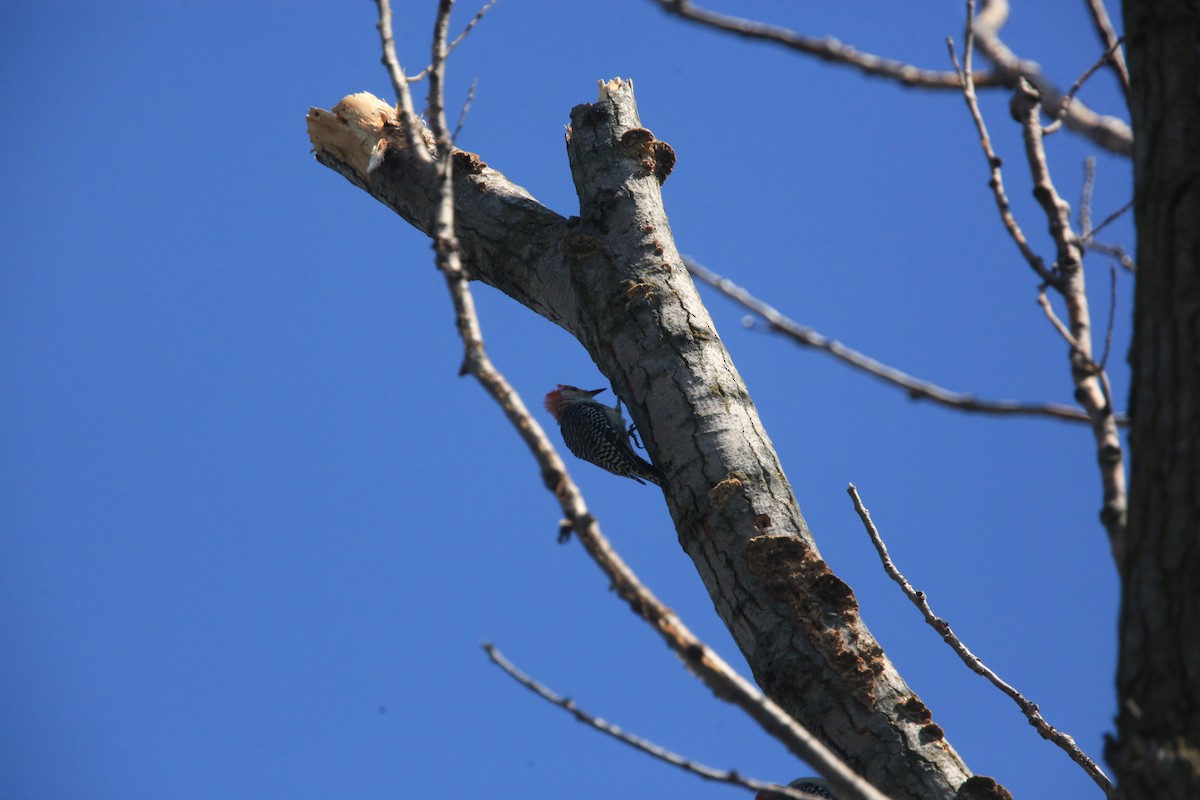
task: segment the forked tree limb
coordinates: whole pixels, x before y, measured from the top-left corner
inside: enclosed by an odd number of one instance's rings
[[[1030,85],[1022,80],[1010,103],[1011,116],[1021,124],[1026,154],[1034,186],[1034,195],[1048,220],[1050,234],[1056,245],[1056,278],[1053,287],[1062,297],[1067,309],[1067,340],[1070,345],[1069,362],[1077,400],[1090,416],[1103,489],[1103,504],[1099,517],[1106,530],[1115,559],[1120,564],[1126,547],[1127,499],[1124,452],[1114,413],[1111,390],[1107,374],[1095,359],[1092,341],[1092,327],[1083,266],[1083,244],[1072,228],[1069,206],[1058,193],[1052,180],[1043,143],[1039,115],[1040,97]]]
[[[563,530],[574,530],[583,547],[608,578],[611,589],[662,636],[665,642],[699,679],[717,695],[738,706],[792,752],[826,777],[844,800],[887,800],[886,796],[867,783],[783,711],[752,686],[695,635],[641,583],[608,542],[540,425],[530,414],[517,393],[488,357],[454,228],[453,145],[446,118],[444,95],[446,57],[452,47],[445,44],[453,0],[439,0],[429,73],[428,119],[438,154],[438,197],[434,223],[436,262],[446,281],[455,309],[456,326],[465,349],[461,374],[472,374],[499,405],[539,462],[546,486],[554,493],[564,514]],[[668,761],[696,770],[698,765],[621,732],[573,709],[579,719],[589,719],[594,726]],[[385,44],[391,37],[389,0],[378,0],[385,61],[393,73],[403,76],[403,70]],[[497,652],[488,648],[493,661],[546,698],[553,696],[511,668]],[[700,769],[700,774],[757,789],[766,788],[766,784],[748,785],[733,772],[721,773]],[[387,148],[373,147],[369,171],[379,168]],[[406,83],[400,89],[398,109],[405,107]]]
[[[854,595],[821,558],[757,414],[676,250],[659,190],[675,154],[640,124],[630,82],[602,83],[599,102],[574,108],[567,149],[580,200],[580,217],[567,219],[549,210],[470,153],[455,152],[455,228],[465,269],[574,334],[626,403],[654,459],[673,479],[668,501],[679,538],[765,693],[823,740],[865,778],[894,798],[950,798],[971,775],[917,696],[906,685],[862,622]],[[330,111],[311,110],[308,129],[317,157],[428,234],[432,229],[437,176],[435,167],[409,153],[404,127],[390,105],[366,95],[353,95]],[[430,145],[427,133],[420,131],[423,150]]]
[[[995,68],[975,75],[976,87],[1015,87],[1020,79],[1025,79],[1037,88],[1046,99],[1046,111],[1063,121],[1065,125],[1104,149],[1127,156],[1132,153],[1132,134],[1127,123],[1118,118],[1099,114],[1078,101],[1066,102],[1066,97],[1044,73],[1037,63],[1020,57],[1005,44],[998,33],[1010,15],[1008,0],[982,0],[980,11],[972,26],[981,48]],[[893,80],[907,86],[925,89],[959,89],[959,81],[954,73],[926,69],[861,51],[832,37],[818,38],[806,36],[786,28],[755,20],[728,15],[695,5],[691,0],[653,0],[668,13],[709,28],[755,40],[778,44],[796,52],[855,69],[865,74]],[[1116,38],[1110,24],[1102,34],[1106,50],[1113,49],[1113,63],[1123,65]],[[1097,5],[1103,10],[1101,0],[1090,0],[1095,15]]]
[[[1045,74],[1037,63],[1021,57],[1006,46],[998,33],[1007,21],[1010,9],[1007,0],[981,0],[980,9],[971,26],[979,48],[997,71],[1009,77],[1011,85],[1017,86],[1022,78],[1040,92],[1046,113],[1062,119],[1066,127],[1089,139],[1095,144],[1114,153],[1131,157],[1133,146],[1133,135],[1128,123],[1118,118],[1099,114],[1077,100],[1064,104],[1066,96]]]

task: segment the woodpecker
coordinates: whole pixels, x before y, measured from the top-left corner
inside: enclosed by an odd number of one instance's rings
[[[826,781],[815,777],[807,777],[794,780],[786,786],[826,800],[835,800],[835,796],[831,792]],[[778,796],[766,791],[756,794],[756,800],[772,800]]]
[[[608,407],[592,399],[604,388],[591,391],[561,384],[546,395],[544,405],[560,425],[563,438],[569,450],[578,457],[619,476],[629,477],[642,484],[649,481],[665,489],[669,484],[662,471],[635,453],[630,443],[633,433],[626,425],[620,410],[619,398],[615,407]]]

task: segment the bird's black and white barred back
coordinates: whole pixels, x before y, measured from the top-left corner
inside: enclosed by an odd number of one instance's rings
[[[787,784],[788,788],[796,789],[823,800],[836,800],[826,781],[816,777],[805,777],[794,780]],[[756,800],[773,800],[780,796],[766,791],[756,794]]]
[[[632,478],[640,483],[650,482],[664,488],[668,486],[665,474],[651,463],[642,458],[632,449],[630,431],[626,426],[618,405],[614,408],[603,405],[592,398],[604,389],[589,391],[566,385],[561,385],[546,395],[545,406],[559,424],[565,444],[574,455],[619,476]]]

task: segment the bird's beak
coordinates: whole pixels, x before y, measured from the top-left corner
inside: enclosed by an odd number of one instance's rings
[[[600,388],[600,389],[588,391],[588,394],[594,397],[596,395],[600,393],[605,391],[605,388]]]

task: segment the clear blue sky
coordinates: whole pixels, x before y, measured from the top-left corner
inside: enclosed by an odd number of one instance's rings
[[[486,661],[482,640],[585,708],[685,756],[782,782],[809,771],[732,709],[711,697],[613,595],[577,545],[556,545],[558,512],[516,436],[475,383],[455,377],[461,354],[444,288],[422,236],[310,156],[303,116],[361,89],[388,96],[370,1],[304,3],[156,2],[21,4],[6,10],[0,49],[3,177],[0,220],[0,796],[14,800],[186,798],[657,797],[728,800],[749,795],[681,773],[590,731],[520,688]],[[644,124],[675,147],[680,162],[663,190],[679,247],[813,327],[915,375],[987,397],[1072,402],[1065,348],[1035,305],[1036,281],[1000,228],[975,135],[961,97],[917,91],[671,21],[646,0],[566,3],[502,0],[450,60],[451,106],[480,78],[461,143],[563,215],[575,203],[562,139],[571,106],[595,100],[597,79],[633,77]],[[854,588],[868,624],[971,768],[1002,780],[1020,798],[1098,798],[1083,772],[1033,732],[1014,706],[958,662],[885,577],[844,491],[857,483],[901,566],[978,653],[1098,759],[1112,718],[1117,582],[1102,529],[1094,447],[1084,425],[976,417],[918,404],[819,355],[741,325],[743,311],[705,289],[714,318],[750,389],[825,557]],[[731,662],[745,669],[676,537],[658,491],[571,462],[603,529],[651,587]],[[962,31],[960,2],[855,3],[741,3],[738,10],[931,68],[947,67],[944,36]],[[484,286],[476,290],[490,353],[533,407],[556,382],[603,385],[587,355],[568,335]],[[1100,54],[1081,2],[1017,3],[1008,41],[1068,87]],[[1036,247],[1053,258],[1002,94],[983,100],[1019,216]],[[414,2],[396,8],[400,57],[414,70],[426,63],[434,2]],[[1061,132],[1048,145],[1059,190],[1076,205],[1087,145]],[[1099,153],[1097,218],[1129,200],[1129,162]],[[1124,406],[1131,284],[1119,275],[1113,371],[1116,396]],[[1087,266],[1099,326],[1108,316],[1108,263],[1096,257]],[[1111,75],[1099,73],[1082,96],[1101,111],[1122,113]],[[1111,236],[1133,246],[1128,221]]]

